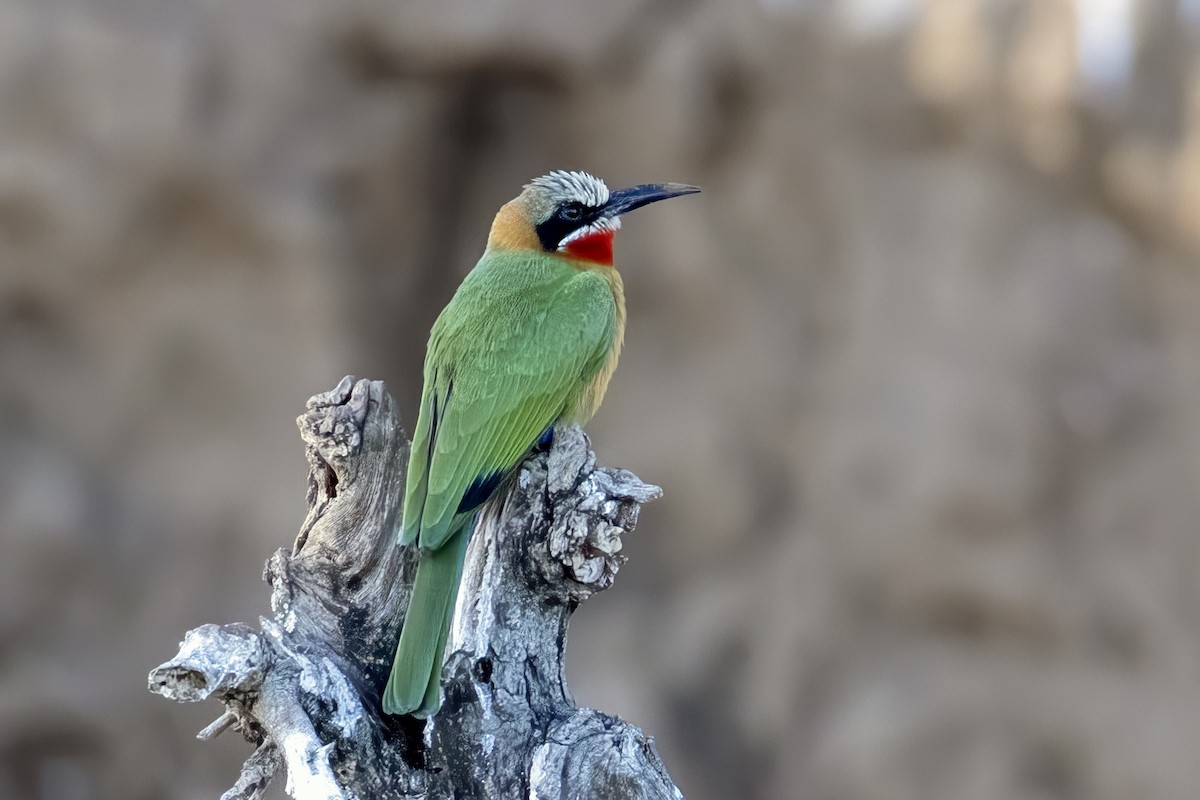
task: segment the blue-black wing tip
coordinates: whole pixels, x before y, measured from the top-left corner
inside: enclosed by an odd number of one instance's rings
[[[466,490],[457,508],[459,514],[473,510],[484,504],[491,496],[501,482],[504,475],[503,471],[497,470],[485,475],[476,476]]]

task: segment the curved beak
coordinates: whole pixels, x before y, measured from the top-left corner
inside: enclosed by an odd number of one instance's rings
[[[657,183],[640,185],[611,192],[609,200],[601,210],[602,216],[612,218],[651,203],[676,197],[701,192],[700,188],[682,183]]]

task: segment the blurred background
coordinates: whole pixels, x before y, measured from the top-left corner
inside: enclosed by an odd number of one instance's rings
[[[1197,0],[626,0],[582,5],[530,0],[339,0],[0,0],[0,798],[43,800],[212,800],[230,786],[249,747],[232,734],[208,745],[192,738],[219,706],[178,706],[146,693],[146,671],[173,655],[184,630],[205,622],[252,621],[268,607],[261,563],[303,520],[306,465],[293,420],[308,398],[348,373],[385,379],[412,427],[427,328],[482,249],[492,213],[530,178],[553,168],[587,168],[617,186],[667,179],[701,184],[706,192],[631,215],[617,245],[631,316],[623,363],[591,432],[602,463],[630,468],[667,492],[644,512],[616,587],[583,606],[571,631],[570,681],[579,702],[623,716],[650,732],[686,797],[828,800],[1194,800],[1200,781],[1200,10]]]

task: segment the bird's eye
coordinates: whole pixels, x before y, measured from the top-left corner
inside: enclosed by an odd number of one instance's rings
[[[566,221],[573,222],[579,221],[583,216],[583,209],[578,203],[571,203],[561,207],[559,214],[560,218]]]

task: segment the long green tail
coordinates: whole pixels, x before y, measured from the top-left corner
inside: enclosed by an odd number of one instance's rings
[[[434,715],[440,704],[440,680],[443,658],[463,570],[466,548],[470,535],[472,518],[468,516],[465,525],[436,550],[422,552],[391,672],[382,699],[383,710],[389,714],[409,714],[422,718]]]

